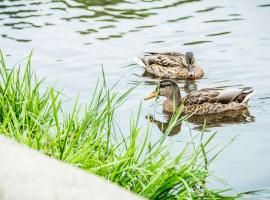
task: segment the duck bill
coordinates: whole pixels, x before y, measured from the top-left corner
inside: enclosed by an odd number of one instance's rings
[[[145,99],[143,100],[148,100],[158,96],[157,92],[155,91],[153,92],[147,96],[143,98]]]
[[[188,75],[190,79],[194,79],[195,77],[195,73],[194,69],[190,64],[188,67]]]

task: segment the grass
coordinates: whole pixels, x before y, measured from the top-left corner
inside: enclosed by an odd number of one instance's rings
[[[31,69],[31,54],[24,68],[7,68],[2,53],[0,52],[0,127],[1,133],[45,154],[68,163],[105,178],[131,191],[149,199],[233,199],[237,197],[223,195],[228,190],[213,190],[207,188],[208,178],[211,174],[207,166],[212,159],[207,159],[208,150],[207,148],[214,135],[203,142],[197,143],[190,141],[177,156],[173,157],[169,154],[170,147],[164,143],[166,134],[156,142],[151,142],[150,138],[151,128],[141,129],[139,124],[140,108],[138,108],[138,115],[130,117],[130,128],[129,133],[123,133],[116,125],[114,115],[118,108],[127,98],[133,88],[120,95],[113,87],[108,87],[104,80],[97,83],[88,106],[80,110],[76,99],[71,112],[67,113],[62,108],[63,101],[61,92],[52,87],[44,88],[43,80],[39,81]],[[177,123],[179,123],[178,117],[181,111],[181,107],[179,111],[172,119],[167,132]],[[130,135],[125,137],[122,135]]]

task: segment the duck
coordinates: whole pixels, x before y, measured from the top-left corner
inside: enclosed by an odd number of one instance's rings
[[[168,52],[160,53],[152,52],[148,52],[142,57],[135,57],[135,62],[139,65],[143,66],[146,72],[153,75],[157,77],[168,79],[196,79],[200,78],[204,76],[204,72],[202,68],[196,63],[194,56],[192,52],[187,52],[184,54],[176,52]]]
[[[168,113],[174,113],[178,109],[181,104],[183,104],[183,108],[182,112],[183,114],[204,115],[217,113],[221,113],[227,111],[241,110],[242,109],[247,108],[248,102],[251,96],[254,94],[255,90],[251,87],[242,89],[238,88],[228,89],[223,89],[223,90],[215,88],[203,89],[195,91],[189,92],[183,99],[181,96],[180,90],[177,84],[174,80],[166,79],[160,81],[157,86],[155,90],[149,95],[144,98],[146,100],[151,99],[155,97],[162,96],[167,97],[163,104],[163,110]]]

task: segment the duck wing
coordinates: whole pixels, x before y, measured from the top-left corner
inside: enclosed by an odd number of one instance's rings
[[[207,103],[215,103],[228,104],[232,102],[242,103],[246,103],[255,91],[251,88],[247,88],[243,89],[234,88],[236,89],[219,90],[215,89],[205,89],[192,92],[187,95],[184,99],[185,105],[191,105]]]
[[[154,64],[160,65],[164,67],[178,67],[182,64],[182,60],[178,57],[174,56],[162,55],[158,55],[155,63]]]
[[[217,96],[221,93],[217,90],[205,89],[201,89],[203,90],[194,91],[188,94],[184,99],[185,106],[186,105],[195,105],[202,104],[207,102],[211,103],[215,103],[218,102]]]
[[[184,64],[181,58],[176,56],[163,55],[159,55],[160,54],[156,55],[152,55],[143,57],[142,60],[145,65],[155,65],[163,67],[180,67],[184,65]]]

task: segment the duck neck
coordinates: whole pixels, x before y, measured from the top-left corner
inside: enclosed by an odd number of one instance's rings
[[[178,92],[173,95],[172,95],[168,97],[167,98],[164,103],[163,106],[164,110],[171,113],[175,112],[182,102],[180,92],[179,90]]]
[[[179,105],[181,102],[181,96],[179,88],[176,90],[174,90],[176,91],[167,96],[167,99],[173,103],[173,102],[177,105]]]

